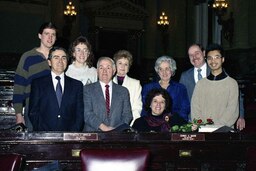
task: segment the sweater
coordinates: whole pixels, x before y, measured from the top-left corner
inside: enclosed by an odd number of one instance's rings
[[[70,77],[80,81],[85,85],[96,82],[97,80],[97,70],[93,67],[89,68],[87,65],[83,67],[79,68],[75,67],[75,65],[74,64],[70,64],[66,72],[66,75]]]
[[[28,106],[29,97],[30,93],[30,88],[32,80],[46,75],[50,74],[50,68],[46,59],[45,59],[43,54],[35,50],[37,49],[35,48],[23,54],[20,59],[19,63],[17,67],[14,79],[14,89],[13,100],[14,108],[16,113],[22,113],[23,109],[24,106]]]
[[[16,71],[14,78],[14,85],[13,102],[15,113],[23,113],[23,107],[25,107],[24,117],[26,126],[27,126],[30,131],[32,130],[32,125],[29,120],[28,115],[29,98],[31,90],[31,81],[35,79],[50,74],[50,68],[46,59],[45,59],[43,54],[39,52],[38,52],[35,47],[34,49],[24,53],[21,57],[18,65]]]
[[[235,124],[239,114],[239,101],[238,99],[239,95],[239,91],[237,81],[232,78],[228,76],[215,80],[210,76],[201,80],[196,84],[195,89],[192,96],[191,105],[191,115],[192,119],[201,119],[204,121],[209,118],[213,120],[216,125],[225,125],[231,127]]]

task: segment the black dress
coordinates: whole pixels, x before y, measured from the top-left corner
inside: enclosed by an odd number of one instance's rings
[[[148,116],[143,116],[135,120],[135,121],[132,127],[133,128],[139,132],[169,132],[170,128],[175,125],[179,125],[179,126],[187,123],[184,119],[179,116],[180,115],[174,114],[170,115],[164,114],[157,116],[151,114]]]

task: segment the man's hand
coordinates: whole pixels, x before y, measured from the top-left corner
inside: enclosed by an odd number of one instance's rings
[[[17,113],[16,116],[16,123],[18,124],[19,123],[23,123],[25,126],[25,122],[24,118],[21,113]]]
[[[237,129],[241,131],[242,130],[245,128],[245,119],[243,118],[239,118],[237,121],[236,125]]]
[[[101,130],[105,132],[106,131],[110,131],[114,129],[114,128],[106,125],[102,123],[101,123],[99,127]]]

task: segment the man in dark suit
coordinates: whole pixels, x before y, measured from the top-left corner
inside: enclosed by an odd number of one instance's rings
[[[191,68],[181,74],[180,80],[179,82],[183,84],[184,84],[187,89],[187,92],[189,97],[190,103],[191,101],[192,95],[196,84],[199,79],[198,78],[199,72],[198,74],[198,69],[201,69],[201,74],[202,78],[207,77],[210,73],[210,69],[206,63],[204,56],[205,56],[205,52],[203,47],[199,44],[192,44],[188,49],[188,54],[190,61],[190,62],[194,67]],[[237,129],[241,130],[245,128],[244,111],[243,102],[243,98],[241,97],[241,93],[240,91],[239,106],[239,113],[240,115],[237,121],[236,125]],[[189,115],[191,121],[191,114],[190,116]]]
[[[112,78],[116,70],[114,61],[108,57],[100,57],[97,63],[98,82],[87,85],[84,88],[84,103],[85,107],[84,111],[85,125],[85,131],[110,131],[121,125],[125,124],[129,125],[133,117],[132,116],[129,93],[126,88],[113,82],[112,83]]]
[[[81,131],[83,127],[84,120],[83,115],[83,86],[81,82],[71,78],[65,75],[64,72],[67,66],[68,57],[65,49],[58,47],[53,47],[49,53],[48,59],[48,63],[51,68],[51,74],[37,79],[33,80],[31,87],[30,101],[29,108],[29,117],[33,126],[33,131]]]

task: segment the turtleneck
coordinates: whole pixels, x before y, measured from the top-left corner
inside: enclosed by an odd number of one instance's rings
[[[125,76],[117,76],[117,81],[119,85],[122,85],[124,80]]]

